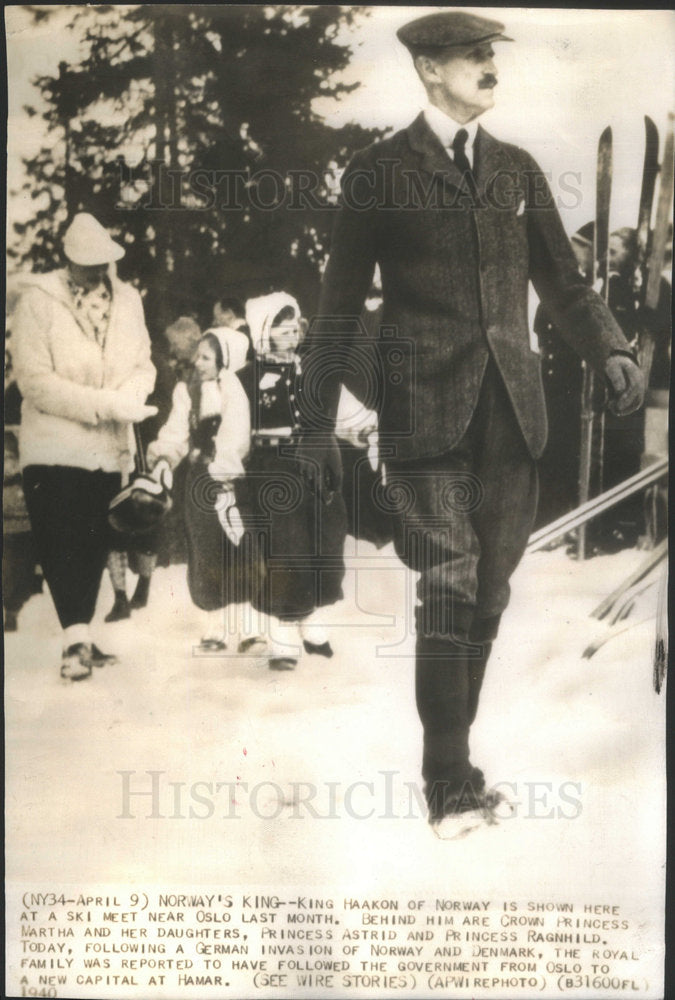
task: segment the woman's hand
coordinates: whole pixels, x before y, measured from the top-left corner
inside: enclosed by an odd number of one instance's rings
[[[157,407],[148,405],[138,400],[133,394],[118,390],[101,389],[98,393],[96,404],[96,408],[99,420],[111,420],[122,423],[138,423],[157,413]]]
[[[164,458],[159,458],[152,469],[151,474],[152,478],[162,485],[168,491],[172,490],[173,483],[173,474],[169,462]]]

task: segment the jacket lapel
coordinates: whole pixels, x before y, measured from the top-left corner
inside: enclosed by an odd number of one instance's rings
[[[443,147],[439,139],[427,123],[423,111],[406,130],[410,147],[420,156],[420,168],[442,182],[468,192],[469,188],[465,182],[462,173]]]
[[[451,185],[464,191],[470,191],[461,172],[441,144],[438,138],[428,125],[423,111],[406,130],[410,146],[420,156],[420,168],[442,182]],[[505,170],[512,166],[501,143],[487,132],[479,124],[474,147],[474,164],[473,171],[479,194],[484,193],[486,186],[501,170]]]
[[[484,193],[487,185],[492,185],[496,176],[501,171],[509,169],[512,165],[506,153],[502,144],[487,132],[479,124],[477,132],[474,149],[474,173],[479,193]]]

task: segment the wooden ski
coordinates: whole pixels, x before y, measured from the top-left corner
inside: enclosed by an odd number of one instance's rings
[[[645,300],[645,306],[649,309],[655,309],[659,299],[661,276],[664,266],[666,250],[671,222],[671,207],[673,195],[674,165],[674,135],[673,131],[675,116],[671,112],[669,115],[659,187],[659,192],[651,251],[648,266],[648,276]]]
[[[658,159],[659,143],[658,131],[651,117],[645,116],[644,120],[645,128],[645,149],[640,199],[636,232],[637,242],[637,266],[641,271],[645,266],[647,258],[653,203],[657,176],[659,169]],[[646,289],[646,274],[645,279],[643,292]]]
[[[638,626],[654,620],[655,615],[653,614],[634,622],[625,623],[621,622],[611,628],[603,635],[588,645],[582,654],[583,658],[590,659],[603,646],[612,639]]]
[[[658,460],[628,479],[591,500],[548,525],[541,528],[531,534],[528,540],[526,551],[530,553],[542,550],[567,533],[575,530],[623,500],[657,482],[668,474],[669,461],[667,457]]]
[[[659,299],[662,274],[671,219],[671,204],[673,185],[673,115],[670,114],[662,165],[656,214],[651,251],[648,262],[642,269],[646,273],[641,304],[647,309],[656,309]],[[648,328],[640,331],[639,361],[648,385],[651,372],[655,345],[654,335]]]
[[[581,437],[579,483],[579,506],[585,504],[589,498],[602,490],[602,444],[604,433],[602,406],[598,408],[598,390],[592,369],[584,361],[583,370],[581,414]],[[606,301],[608,286],[609,219],[612,175],[612,127],[607,127],[601,134],[598,147],[596,178],[596,216],[594,230],[594,283],[600,276],[604,282],[603,290]],[[587,555],[586,523],[578,528],[578,558],[583,561]]]
[[[666,674],[668,659],[668,578],[667,565],[663,566],[661,577],[657,610],[657,618],[654,654],[653,682],[655,691],[660,694]]]
[[[614,625],[628,617],[634,608],[636,601],[657,584],[656,571],[659,567],[654,567],[650,574],[643,580],[629,589],[623,597],[617,602],[612,610],[611,614],[607,616],[607,621],[610,626]]]
[[[655,549],[651,551],[635,571],[591,612],[591,616],[600,619],[604,618],[621,598],[636,584],[645,578],[659,562],[667,556],[668,546],[668,540],[664,539]]]

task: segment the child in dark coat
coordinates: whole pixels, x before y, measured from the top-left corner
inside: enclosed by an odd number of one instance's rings
[[[270,668],[289,669],[296,665],[299,638],[306,653],[333,656],[321,609],[341,599],[344,570],[343,550],[346,531],[346,516],[343,498],[338,493],[330,505],[322,505],[306,487],[296,467],[295,452],[300,430],[296,394],[301,391],[302,367],[296,352],[304,331],[298,303],[289,294],[278,292],[247,301],[246,317],[257,357],[237,372],[247,400],[247,415],[239,421],[251,428],[245,480],[235,485],[235,499],[264,571],[259,578],[260,585],[252,596],[253,607],[271,618]]]

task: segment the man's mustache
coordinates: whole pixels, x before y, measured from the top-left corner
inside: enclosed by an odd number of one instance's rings
[[[497,77],[491,74],[488,74],[480,80],[478,85],[479,89],[488,89],[496,86],[498,82]]]

